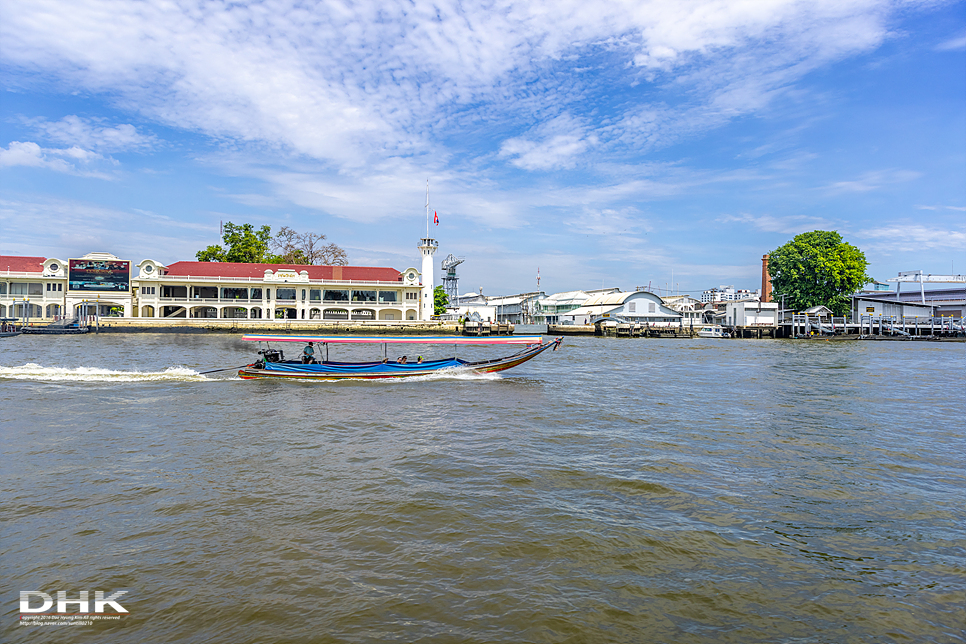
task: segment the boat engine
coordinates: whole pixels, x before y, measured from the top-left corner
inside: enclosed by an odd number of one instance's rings
[[[284,354],[282,350],[271,349],[259,350],[258,353],[259,355],[263,356],[265,362],[269,362],[274,363],[280,362],[284,360]]]

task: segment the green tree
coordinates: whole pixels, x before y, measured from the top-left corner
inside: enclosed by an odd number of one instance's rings
[[[272,236],[270,226],[264,225],[257,230],[250,224],[236,225],[228,221],[223,228],[223,240],[224,246],[212,245],[196,253],[198,261],[217,262],[261,263],[306,265],[313,264],[344,266],[348,264],[347,253],[334,243],[323,244],[327,236],[314,233],[299,233],[287,227],[283,226],[276,235]]]
[[[442,286],[436,286],[433,293],[434,297],[434,315],[441,315],[446,312],[446,308],[449,303],[448,297]]]
[[[275,258],[269,251],[269,246],[272,239],[270,226],[264,225],[256,231],[253,225],[249,224],[236,225],[229,221],[224,225],[222,238],[227,250],[217,245],[212,245],[195,254],[198,261],[208,261],[250,263],[272,263]]]
[[[770,253],[769,272],[772,280],[774,299],[785,296],[785,305],[798,311],[817,305],[825,305],[838,315],[845,315],[851,307],[850,295],[872,280],[866,273],[867,261],[861,250],[843,241],[841,235],[834,231],[814,231],[798,235],[792,240]]]

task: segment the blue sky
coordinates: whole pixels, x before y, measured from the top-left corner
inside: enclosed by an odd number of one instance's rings
[[[325,233],[357,265],[419,266],[417,240],[425,234],[424,194],[427,177],[441,224],[430,232],[440,243],[437,261],[450,253],[467,258],[460,268],[460,290],[502,294],[534,289],[538,266],[547,292],[606,286],[667,288],[694,293],[716,285],[759,286],[761,256],[802,231],[833,228],[866,253],[872,277],[883,280],[903,270],[966,273],[966,3],[931,0],[589,2],[293,2],[0,1],[0,253],[68,257],[101,250],[135,260],[183,261],[217,240],[220,220]]]

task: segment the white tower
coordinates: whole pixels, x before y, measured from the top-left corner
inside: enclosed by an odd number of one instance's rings
[[[419,246],[422,256],[422,282],[420,314],[420,320],[429,321],[434,313],[434,266],[433,257],[438,247],[438,241],[429,237],[429,182],[427,178],[426,203],[426,236],[420,240]]]
[[[420,316],[421,320],[429,321],[434,313],[434,264],[433,257],[438,247],[438,241],[427,237],[421,239],[418,247],[422,255],[422,282]]]

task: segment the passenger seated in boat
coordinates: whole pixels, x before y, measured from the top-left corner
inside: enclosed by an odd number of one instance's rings
[[[423,358],[422,356],[418,356],[417,360],[417,364],[422,364],[423,360]]]
[[[399,364],[406,364],[408,359],[407,356],[403,355],[405,356],[400,357],[398,361]]]
[[[314,349],[312,343],[308,343],[304,349],[301,361],[304,364],[312,364],[316,363],[314,356]]]

